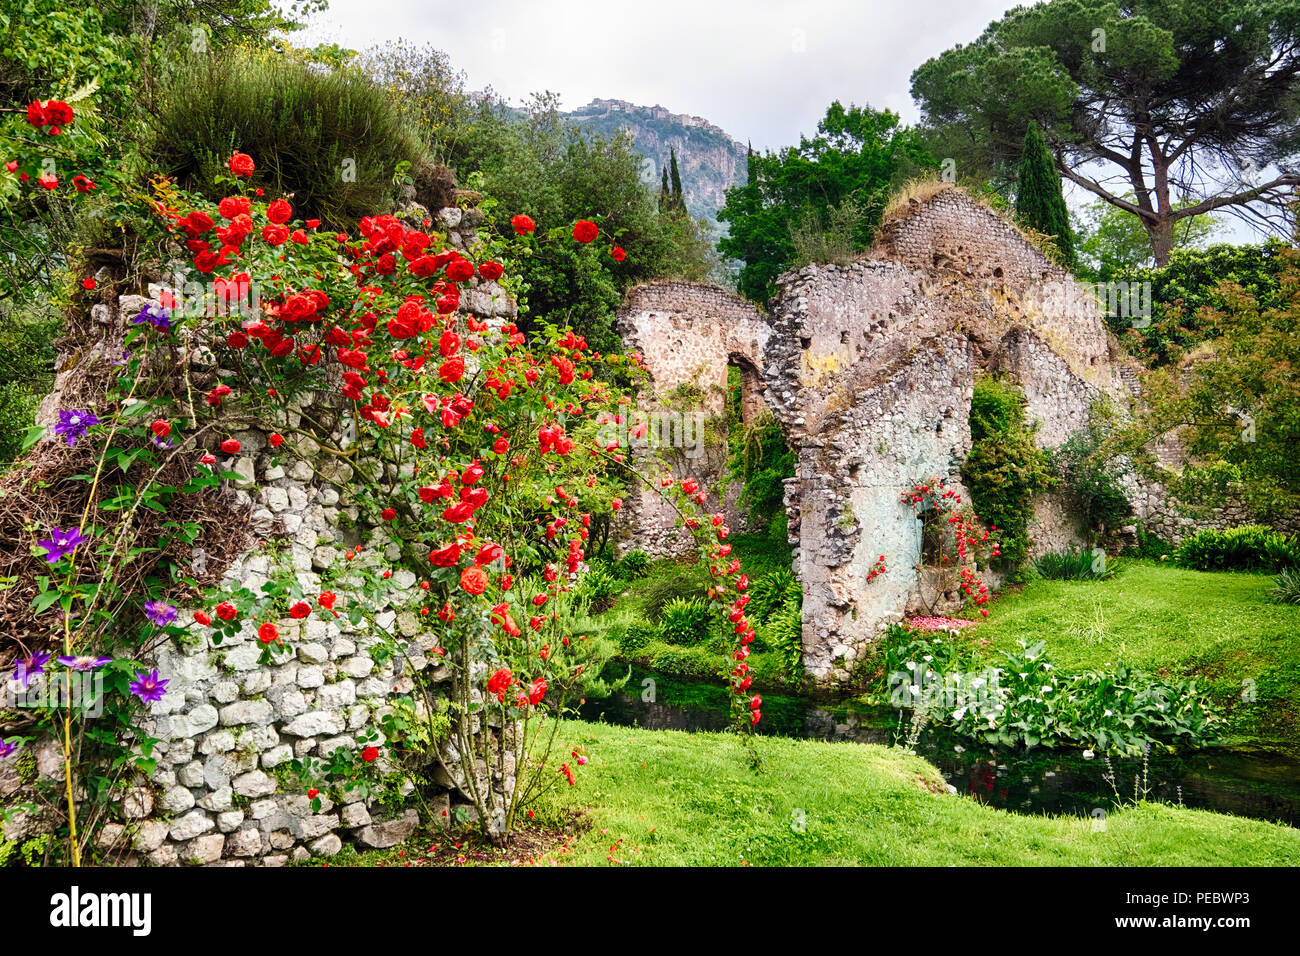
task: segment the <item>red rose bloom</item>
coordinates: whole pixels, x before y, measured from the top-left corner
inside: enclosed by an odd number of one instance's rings
[[[272,447],[278,447],[283,444],[284,440],[283,436],[277,433],[272,433],[269,437],[269,442]]]
[[[251,157],[244,153],[236,152],[230,158],[228,162],[229,167],[236,176],[246,177],[251,176],[255,169],[255,164]]]
[[[458,258],[448,263],[446,269],[446,273],[448,280],[455,282],[463,282],[471,278],[474,274],[474,266],[467,260]]]
[[[459,381],[463,377],[465,369],[465,364],[463,359],[458,356],[447,359],[441,364],[439,371],[439,375],[442,380],[449,384],[453,384]]]
[[[215,609],[218,618],[227,621],[236,619],[238,615],[238,610],[235,605],[229,602],[222,602]]]
[[[279,639],[278,628],[273,624],[268,622],[263,624],[259,627],[258,634],[258,639],[263,644],[271,644]]]
[[[488,680],[487,686],[488,692],[499,697],[497,699],[503,699],[505,691],[509,688],[513,679],[513,674],[509,669],[503,668],[493,673]]]
[[[267,217],[272,223],[279,224],[284,224],[291,218],[292,212],[292,207],[288,202],[282,199],[277,199],[268,206],[267,213]]]
[[[460,584],[463,590],[470,594],[475,596],[483,594],[487,587],[489,582],[487,575],[479,566],[475,565],[465,568],[462,572],[460,578]]]
[[[610,251],[611,256],[615,261],[620,262],[624,261],[626,258],[626,252],[621,246],[614,246]]]
[[[241,445],[239,441],[232,438],[222,441],[220,447],[224,453],[233,455],[240,451]]]
[[[84,175],[78,175],[73,177],[73,183],[78,193],[87,193],[97,188],[96,184]]]
[[[362,759],[366,762],[373,762],[379,757],[379,752],[377,748],[373,746],[367,746],[362,753]]]
[[[289,235],[287,228],[281,225],[269,224],[262,229],[261,235],[264,241],[273,246],[279,246],[288,241]]]
[[[211,617],[205,612],[201,610],[194,612],[193,617],[195,622],[203,626],[209,626],[211,622]]]
[[[321,607],[329,610],[333,610],[336,600],[336,596],[333,592],[325,591],[320,594],[318,598],[318,602]]]
[[[596,224],[592,221],[583,219],[578,221],[575,225],[573,231],[573,238],[580,243],[590,243],[598,236],[599,230]]]
[[[72,122],[74,115],[73,110],[67,102],[53,100],[46,102],[44,110],[46,123],[64,126]]]
[[[168,421],[164,420],[156,420],[151,424],[151,429],[156,436],[161,439],[167,437],[170,433],[172,427]]]
[[[291,617],[295,619],[302,619],[307,617],[311,611],[311,607],[307,602],[299,601],[292,606],[289,612]]]
[[[517,235],[522,235],[533,232],[535,228],[535,224],[532,218],[523,214],[517,214],[511,218],[511,224]]]
[[[381,518],[385,521],[393,521],[396,517],[396,511],[392,508],[386,508],[381,513]]]
[[[499,279],[503,276],[504,270],[500,264],[494,261],[490,261],[480,264],[478,271],[481,278],[487,281],[495,281]]]

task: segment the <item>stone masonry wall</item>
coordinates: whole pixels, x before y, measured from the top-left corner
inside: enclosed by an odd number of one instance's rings
[[[708,424],[699,430],[686,423],[686,433],[699,439],[697,448],[666,447],[659,450],[677,477],[694,477],[709,494],[708,508],[725,511],[730,528],[744,529],[746,519],[735,506],[739,488],[732,482],[724,496],[717,491],[728,461],[725,431],[728,365],[740,365],[742,381],[742,417],[756,414],[763,406],[761,373],[764,350],[770,331],[760,312],[745,300],[712,286],[670,280],[640,286],[631,291],[618,315],[617,326],[627,346],[642,353],[651,378],[637,400],[639,412],[689,415],[697,411]],[[654,490],[641,487],[631,492],[619,521],[623,548],[636,547],[656,556],[680,554],[687,541],[685,529],[675,528],[676,515]],[[645,449],[633,445],[640,469],[657,474],[661,469],[650,468]],[[679,390],[698,394],[698,400],[688,400]]]

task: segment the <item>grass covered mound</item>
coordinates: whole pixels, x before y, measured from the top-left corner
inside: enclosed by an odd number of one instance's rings
[[[762,738],[756,744],[764,770],[751,771],[741,739],[727,734],[691,734],[579,723],[567,726],[568,738],[585,746],[590,758],[575,787],[553,790],[550,804],[537,813],[539,823],[566,819],[573,808],[582,808],[584,827],[558,862],[583,865],[633,864],[669,866],[776,865],[1036,865],[1101,866],[1300,865],[1300,831],[1248,819],[1157,804],[1141,804],[1109,814],[1100,833],[1089,818],[1028,816],[1006,813],[948,793],[937,770],[921,758],[874,745]]]

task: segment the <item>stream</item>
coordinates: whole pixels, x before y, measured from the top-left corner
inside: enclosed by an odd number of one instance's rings
[[[1025,814],[1094,815],[1137,797],[1300,827],[1300,760],[1275,752],[1212,748],[1172,755],[1152,750],[1144,771],[1143,758],[1111,757],[1109,769],[1105,758],[1072,751],[995,748],[958,739],[943,730],[926,728],[915,743],[915,751],[937,766],[954,791],[994,807]],[[795,738],[903,746],[897,710],[830,707],[803,699],[764,695],[760,733]],[[579,714],[585,720],[651,729],[693,732],[722,731],[728,726],[724,693],[718,688],[718,700],[702,687],[692,694],[673,693],[674,687],[665,683],[655,703],[642,700],[642,695],[622,689],[603,699],[586,701]],[[671,705],[665,699],[691,699],[703,696],[707,701]]]

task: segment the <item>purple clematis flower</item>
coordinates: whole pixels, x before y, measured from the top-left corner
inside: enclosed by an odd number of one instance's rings
[[[18,750],[18,745],[8,743],[3,740],[0,740],[0,759],[7,758]]]
[[[145,703],[152,703],[161,699],[164,695],[169,679],[159,679],[158,669],[146,674],[142,672],[136,674],[136,681],[129,686],[129,691]]]
[[[87,671],[96,669],[112,662],[112,657],[68,656],[62,656],[56,659],[61,664],[75,671]]]
[[[170,314],[166,309],[159,305],[152,303],[146,306],[131,320],[133,324],[142,324],[147,323],[153,325],[156,330],[164,332],[170,330]]]
[[[177,618],[177,609],[161,600],[148,602],[144,606],[145,616],[158,627],[164,627],[172,623]]]
[[[55,527],[51,532],[50,539],[37,542],[37,546],[45,549],[47,553],[45,557],[47,563],[54,564],[89,539],[81,533],[80,529],[71,529],[66,532]]]
[[[86,434],[88,430],[101,421],[93,413],[74,409],[65,409],[58,412],[58,420],[53,429],[55,434],[65,437],[69,447],[73,447],[76,440]]]
[[[28,688],[35,677],[44,674],[44,665],[52,658],[49,653],[38,652],[25,660],[21,660],[16,663],[13,675],[13,679],[21,683],[24,688]]]

